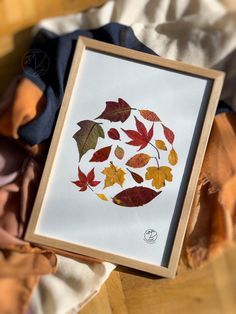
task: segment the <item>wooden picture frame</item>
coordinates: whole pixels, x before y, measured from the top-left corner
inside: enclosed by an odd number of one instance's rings
[[[66,253],[70,252],[123,265],[173,279],[175,275],[199,173],[224,79],[223,72],[198,67],[86,38],[80,37],[78,41],[63,101],[59,114],[43,174],[25,237],[27,241]]]

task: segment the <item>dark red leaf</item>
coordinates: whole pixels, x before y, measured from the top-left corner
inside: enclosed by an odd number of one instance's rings
[[[147,130],[143,123],[140,121],[135,117],[136,124],[137,130],[137,131],[145,137],[147,137]]]
[[[90,162],[102,162],[108,159],[108,157],[109,157],[112,145],[105,147],[100,149],[95,152],[90,160]]]
[[[142,183],[144,181],[142,177],[143,176],[141,176],[138,174],[132,171],[130,171],[127,167],[127,169],[130,173],[133,179],[138,183]]]
[[[87,180],[90,185],[90,181],[91,182],[94,180],[95,176],[94,172],[94,168],[88,173],[87,178]]]
[[[78,177],[81,182],[86,183],[87,182],[87,178],[85,174],[81,171],[79,167],[78,168]]]
[[[153,136],[153,133],[154,123],[148,133],[148,137],[149,141],[151,140]]]
[[[119,102],[111,101],[107,101],[106,103],[106,107],[105,109],[100,116],[99,116],[95,119],[105,119],[110,121],[111,122],[119,122],[117,121],[123,122],[127,120],[130,115],[131,111],[131,108],[128,103],[126,103],[123,99],[119,98],[118,101]]]
[[[72,181],[72,183],[81,188],[80,189],[79,191],[86,191],[88,186],[92,186],[93,187],[99,184],[102,181],[94,181],[95,177],[94,171],[94,167],[87,175],[87,176],[81,171],[79,167],[78,168],[78,174],[79,180],[75,181]]]
[[[112,202],[120,206],[129,207],[134,207],[143,206],[143,205],[148,203],[161,193],[161,191],[157,192],[149,188],[145,187],[133,187],[124,190],[113,197]]]
[[[136,125],[138,131],[130,130],[126,130],[122,129],[122,131],[126,133],[126,135],[130,137],[131,141],[129,142],[127,142],[127,144],[135,146],[140,146],[139,150],[140,150],[146,147],[152,138],[153,134],[153,124],[151,128],[148,133],[146,129],[146,128],[142,122],[140,121],[135,117]]]
[[[172,130],[171,130],[167,127],[162,124],[164,130],[164,134],[166,138],[170,144],[173,144],[175,136]]]
[[[120,140],[120,135],[118,131],[114,128],[111,128],[108,132],[108,136],[112,139],[116,140]]]

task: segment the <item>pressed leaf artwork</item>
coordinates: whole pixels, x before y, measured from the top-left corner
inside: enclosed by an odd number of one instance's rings
[[[171,173],[171,168],[170,168],[166,166],[162,166],[160,167],[149,167],[148,166],[147,171],[145,176],[146,180],[152,180],[152,186],[156,188],[157,189],[159,189],[165,186],[165,181],[172,181],[173,177]]]
[[[125,153],[123,148],[117,145],[117,146],[114,152],[115,156],[120,160],[122,160],[124,156]]]
[[[135,155],[127,161],[126,165],[127,165],[134,168],[141,168],[147,165],[151,157],[151,156],[148,155],[148,154],[140,153]]]
[[[95,152],[94,153],[91,159],[90,158],[90,162],[102,162],[108,159],[108,158],[110,154],[111,148],[113,146],[109,145],[111,146],[104,147],[100,149]]]
[[[91,189],[91,187],[94,187],[98,185],[101,181],[97,181],[95,180],[94,167],[86,176],[78,167],[78,176],[79,180],[75,181],[72,181],[72,183],[73,183],[81,189],[78,191],[86,191],[88,187]]]
[[[145,187],[133,187],[124,190],[113,197],[113,202],[118,205],[126,207],[132,207],[143,206],[143,205],[148,203],[161,193],[161,191],[157,192],[155,190]]]
[[[122,187],[125,180],[125,176],[126,172],[120,168],[116,167],[113,163],[110,163],[110,166],[105,168],[102,172],[105,176],[106,175],[104,188],[106,188],[112,186],[116,183],[120,185]]]
[[[101,200],[105,201],[109,201],[109,200],[104,194],[100,193],[97,194],[97,195]]]
[[[155,143],[155,145],[158,149],[163,150],[167,150],[167,148],[165,142],[162,140],[156,140]]]
[[[149,131],[148,132],[144,124],[135,117],[137,131],[135,130],[126,130],[122,129],[127,135],[131,140],[132,141],[127,142],[127,144],[135,146],[140,146],[139,149],[140,150],[144,148],[148,145],[152,138],[153,134],[153,124]]]
[[[142,176],[137,173],[132,171],[127,168],[127,169],[131,175],[135,182],[140,183],[142,183],[144,181]]]
[[[177,164],[178,160],[178,156],[176,151],[172,148],[169,153],[168,159],[170,164],[173,166],[175,166]]]
[[[169,166],[175,166],[178,162],[178,156],[177,152],[173,147],[175,136],[174,132],[169,128],[165,122],[160,119],[157,113],[152,110],[135,107],[122,98],[118,98],[117,101],[110,100],[105,102],[105,108],[102,113],[95,118],[78,122],[79,129],[73,136],[76,142],[78,150],[78,164],[74,166],[78,168],[77,174],[78,179],[71,182],[77,187],[79,192],[94,193],[99,200],[104,202],[104,206],[109,206],[109,202],[121,207],[138,207],[143,206],[156,199],[159,194],[164,192],[166,184],[170,184],[174,179],[172,168],[166,165],[169,161]],[[80,169],[91,169],[86,173]]]
[[[85,120],[78,123],[78,126],[80,126],[80,130],[76,132],[73,136],[77,144],[78,149],[79,153],[79,159],[80,161],[82,157],[88,150],[93,149],[96,147],[99,137],[104,138],[104,133],[103,129],[100,124],[93,121],[87,120]]]
[[[116,130],[118,129],[112,128],[110,130],[109,128],[108,135],[111,139],[117,140],[120,140],[120,135],[118,131]]]
[[[152,111],[148,110],[139,110],[140,113],[143,118],[149,121],[155,122],[160,121],[159,117]]]
[[[112,101],[107,101],[106,103],[106,107],[102,114],[95,119],[105,119],[110,121],[111,122],[115,122],[119,121],[123,122],[127,120],[129,117],[131,112],[131,108],[127,102],[125,102],[121,97],[120,99],[119,97],[118,102]]]

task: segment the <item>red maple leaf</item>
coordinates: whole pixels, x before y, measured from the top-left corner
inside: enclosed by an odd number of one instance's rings
[[[71,181],[77,186],[81,188],[80,189],[79,191],[86,191],[88,186],[91,190],[91,187],[94,187],[98,185],[101,181],[95,181],[94,178],[95,180],[94,167],[87,175],[87,176],[81,171],[79,167],[78,168],[78,176],[79,180],[75,181]]]
[[[126,133],[131,140],[130,142],[127,142],[127,144],[135,146],[140,146],[139,151],[147,146],[153,136],[153,129],[154,123],[148,132],[144,124],[135,117],[137,131],[131,130],[126,130],[122,129],[122,131]]]

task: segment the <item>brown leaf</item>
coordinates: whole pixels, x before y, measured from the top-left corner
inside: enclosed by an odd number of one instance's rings
[[[127,207],[134,207],[143,206],[143,205],[148,203],[161,193],[161,191],[157,192],[149,188],[145,187],[133,187],[124,190],[113,197],[112,201],[117,205]]]
[[[142,183],[144,181],[142,177],[143,176],[141,176],[138,174],[132,171],[130,171],[127,167],[127,169],[130,173],[132,177],[134,180],[135,181],[138,183]]]
[[[177,164],[178,160],[178,156],[176,151],[172,148],[170,151],[168,158],[170,164],[174,166],[175,165]]]
[[[163,140],[156,140],[155,143],[155,145],[158,149],[163,150],[167,150],[167,148]]]
[[[110,130],[109,128],[108,135],[111,139],[117,140],[120,140],[120,135],[118,131],[114,128],[111,128]]]
[[[109,157],[112,145],[105,147],[100,149],[95,152],[94,153],[91,159],[90,158],[90,162],[102,162],[108,159],[108,157]]]
[[[119,122],[117,121],[123,122],[127,120],[130,115],[131,111],[131,108],[128,103],[126,103],[121,97],[120,99],[119,97],[118,102],[112,101],[107,101],[106,103],[106,107],[105,109],[100,116],[99,116],[95,119],[105,119],[110,121],[111,122]]]
[[[120,160],[122,160],[124,156],[124,149],[122,147],[118,146],[117,146],[114,152],[115,156]]]
[[[101,126],[97,123],[93,121],[87,120],[83,120],[85,121],[81,121],[77,124],[80,126],[80,130],[76,132],[73,136],[77,144],[78,149],[79,153],[79,159],[80,161],[82,157],[88,150],[93,149],[96,147],[97,143],[99,137],[104,138],[104,132]]]
[[[144,118],[149,121],[155,122],[160,121],[159,117],[152,111],[148,110],[139,110],[139,111],[143,118]]]
[[[131,158],[127,161],[126,165],[133,168],[140,168],[146,166],[149,161],[151,157],[151,156],[148,155],[143,153],[138,153],[140,154],[137,154]]]

